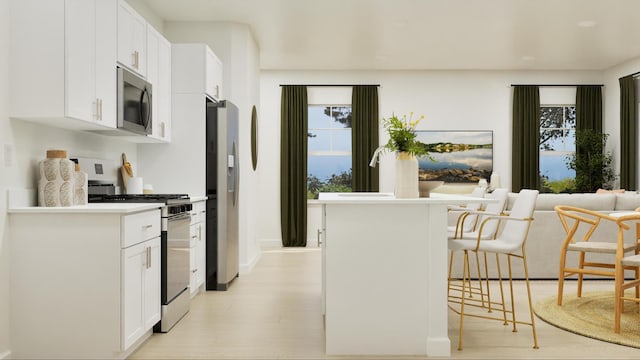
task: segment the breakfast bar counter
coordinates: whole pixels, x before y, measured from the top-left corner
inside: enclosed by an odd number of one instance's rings
[[[447,205],[458,205],[476,202],[486,203],[493,200],[458,195],[432,194],[430,198],[408,199],[396,199],[393,194],[377,193],[321,193],[319,199],[323,207],[323,303],[325,318],[326,354],[331,355],[407,355],[450,356],[450,343],[447,331],[447,265],[448,261],[446,233],[447,219]]]

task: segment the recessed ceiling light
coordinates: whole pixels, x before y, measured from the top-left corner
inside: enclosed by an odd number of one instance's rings
[[[531,61],[535,60],[535,57],[527,55],[521,57],[521,60],[526,61]]]
[[[577,23],[578,26],[581,27],[587,28],[589,27],[593,27],[597,24],[596,21],[590,20],[585,20]]]

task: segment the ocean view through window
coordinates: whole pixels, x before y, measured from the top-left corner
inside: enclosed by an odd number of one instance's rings
[[[568,157],[575,153],[575,127],[576,123],[575,110],[575,105],[542,105],[540,108],[540,140],[539,151],[541,187],[541,192],[551,193],[572,192],[575,188],[575,171],[569,168],[567,164]]]
[[[352,187],[351,183],[352,175],[352,147],[351,128],[352,110],[351,105],[308,105],[308,124],[307,199],[317,199],[320,192],[350,192]]]

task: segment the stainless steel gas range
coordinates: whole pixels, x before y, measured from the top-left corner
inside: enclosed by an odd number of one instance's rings
[[[192,208],[188,194],[131,194],[123,195],[89,194],[89,202],[107,202],[111,203],[118,202],[158,203],[166,204],[161,208],[161,299],[162,309],[161,320],[154,328],[154,332],[168,332],[189,310],[190,302],[189,281],[190,277],[189,268],[190,255],[189,251],[190,235],[190,212]]]

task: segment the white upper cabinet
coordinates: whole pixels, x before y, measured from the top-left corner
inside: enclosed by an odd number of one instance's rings
[[[22,0],[10,2],[10,26],[9,61],[11,89],[9,93],[10,118],[27,120],[55,127],[95,132],[109,135],[118,134],[120,139],[135,142],[165,142],[170,140],[171,128],[171,44],[123,0]],[[148,136],[122,134],[117,128],[117,66],[127,68],[144,78],[148,77],[153,87],[154,100],[152,104],[153,134]],[[147,50],[148,31],[153,41]],[[153,67],[151,75],[147,74],[147,66]]]
[[[169,142],[171,138],[171,43],[150,25],[147,25],[147,79],[152,85],[153,92],[152,111],[152,137]]]
[[[51,125],[82,130],[97,130],[105,127],[114,128],[116,124],[116,73],[115,69],[116,53],[116,3],[112,0],[64,0],[52,1],[23,0],[11,2],[11,27],[10,62],[12,87],[10,117],[37,120]]]
[[[222,88],[223,70],[222,63],[212,50],[206,44],[173,44],[172,48],[173,80],[172,84],[174,93],[204,93],[216,101],[222,99]]]
[[[146,76],[146,71],[147,61],[146,56],[147,24],[145,19],[132,8],[123,0],[119,0],[117,14],[117,58],[119,63],[124,66],[144,77]]]
[[[215,55],[211,49],[207,48],[206,55],[206,76],[205,93],[212,97],[216,101],[222,99],[222,86],[223,74],[222,63],[219,58]]]

